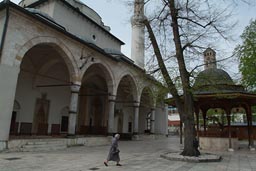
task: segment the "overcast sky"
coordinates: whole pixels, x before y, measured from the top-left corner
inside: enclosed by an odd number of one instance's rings
[[[102,18],[104,24],[111,27],[111,33],[123,41],[126,44],[122,47],[122,51],[126,56],[130,57],[131,35],[131,28],[130,19],[132,15],[131,8],[126,5],[124,0],[80,0],[88,6],[95,10]],[[240,1],[236,1],[239,3],[235,11],[234,19],[238,21],[238,23],[233,34],[234,36],[234,41],[229,43],[223,41],[225,48],[228,52],[232,52],[234,47],[240,42],[239,36],[241,35],[244,29],[249,23],[250,19],[256,19],[256,0],[252,0],[252,4],[248,5],[244,3],[240,3]],[[228,71],[231,75],[235,75],[237,71],[237,66],[233,66],[233,69]],[[16,3],[19,0],[12,1]],[[217,56],[218,59],[218,53]]]
[[[82,0],[85,4],[94,9],[97,13],[101,15],[103,22],[111,27],[111,32],[126,43],[122,48],[122,52],[130,58],[131,32],[130,18],[132,14],[131,7],[127,7],[124,2],[124,0]],[[252,0],[250,5],[245,4],[240,1],[235,1],[240,4],[238,4],[234,11],[234,19],[238,22],[234,30],[233,35],[234,41],[224,42],[217,42],[223,44],[222,48],[226,51],[225,55],[229,56],[233,50],[236,45],[241,42],[240,37],[244,29],[249,23],[251,19],[256,19],[256,0]],[[238,65],[232,64],[232,67],[227,67],[227,72],[233,77],[237,76],[238,69]],[[217,59],[220,55],[224,54],[217,54]],[[222,49],[217,49],[220,50]]]

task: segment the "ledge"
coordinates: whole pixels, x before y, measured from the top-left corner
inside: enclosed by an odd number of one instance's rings
[[[165,153],[159,156],[161,157],[168,160],[177,161],[194,162],[198,163],[201,162],[220,162],[222,159],[222,157],[214,154],[206,153],[201,153],[201,155],[197,157],[193,156],[184,156],[179,154],[182,152],[169,152]]]

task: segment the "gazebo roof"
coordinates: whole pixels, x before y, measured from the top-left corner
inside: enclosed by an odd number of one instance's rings
[[[228,106],[231,107],[238,107],[246,104],[251,106],[256,105],[256,94],[252,93],[244,92],[230,92],[226,93],[219,93],[199,94],[195,94],[194,97],[195,101],[195,106],[197,106],[200,108],[206,108],[204,109],[211,108],[224,108]]]
[[[227,72],[221,69],[213,68],[209,68],[199,73],[197,77],[193,86],[194,92],[194,94],[201,94],[218,93],[237,92],[244,92],[244,90],[243,86],[239,85],[235,85],[232,79]]]
[[[196,106],[200,104],[200,106],[204,106],[215,107],[219,106],[219,107],[227,105],[227,103],[233,104],[235,106],[240,104],[245,103],[253,105],[256,105],[256,95],[255,93],[241,92],[230,92],[222,93],[218,92],[220,93],[215,93],[195,94],[194,97],[194,101],[196,105]],[[165,101],[170,105],[175,106],[175,100],[172,98],[170,98]]]
[[[206,62],[206,67],[208,63],[208,65],[203,71],[199,73],[195,80],[195,82],[192,88],[193,93],[194,97],[194,103],[196,108],[205,108],[203,109],[212,108],[219,108],[217,107],[226,108],[227,106],[231,107],[235,107],[243,105],[247,105],[251,106],[256,105],[256,94],[247,92],[242,85],[236,85],[232,79],[226,71],[217,68],[216,65],[209,65],[216,62],[214,57],[212,61],[206,61],[210,56],[205,56]],[[166,102],[171,105],[176,106],[173,98],[169,98]],[[210,49],[207,49],[204,54],[206,55],[209,50],[213,52],[212,55],[216,55],[214,51]]]

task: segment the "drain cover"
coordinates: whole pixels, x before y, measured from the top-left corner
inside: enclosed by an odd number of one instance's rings
[[[9,160],[9,161],[13,160],[17,160],[22,159],[17,157],[13,157],[11,158],[5,158],[5,160]]]
[[[95,167],[93,168],[88,169],[90,170],[99,170],[99,168]]]

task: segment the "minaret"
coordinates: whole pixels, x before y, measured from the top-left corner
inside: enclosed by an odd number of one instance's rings
[[[204,59],[205,67],[204,65],[205,70],[211,68],[217,68],[216,63],[216,53],[213,49],[209,48],[207,48],[204,52]]]
[[[132,29],[132,33],[131,52],[131,57],[132,59],[135,63],[137,65],[141,68],[144,69],[144,57],[145,43],[144,45],[145,39],[145,26],[143,22],[144,18],[145,20],[144,11],[144,0],[135,0],[134,5],[134,14],[131,19]]]

